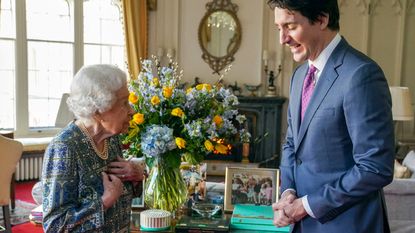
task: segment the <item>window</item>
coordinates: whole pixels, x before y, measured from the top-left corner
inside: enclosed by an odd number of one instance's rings
[[[106,63],[118,65],[120,67],[125,67],[124,60],[124,35],[123,30],[120,24],[121,18],[120,8],[115,7],[111,0],[90,0],[84,3],[84,63],[89,64]]]
[[[0,76],[0,80],[2,88],[0,88],[1,109],[0,114],[0,128],[13,128],[15,124],[15,114],[14,116],[15,109],[15,51],[16,34],[15,29],[15,14],[14,10],[15,8],[13,0],[1,0],[0,17],[0,52]]]
[[[82,65],[87,64],[107,63],[116,65],[125,70],[124,51],[124,37],[122,26],[120,0],[86,0],[82,1],[70,0],[42,0],[41,4],[38,0],[1,0],[0,29],[0,77],[3,88],[0,89],[0,96],[2,100],[0,116],[0,129],[14,129],[17,136],[26,136],[35,134],[48,135],[56,133],[55,122],[62,94],[69,91],[72,78]]]

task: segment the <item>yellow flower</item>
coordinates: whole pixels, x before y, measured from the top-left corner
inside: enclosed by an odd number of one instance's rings
[[[157,77],[154,77],[152,80],[152,85],[156,87],[158,87],[160,85],[159,80]]]
[[[140,124],[144,123],[144,114],[138,113],[137,113],[133,115],[133,121],[137,124],[139,125]]]
[[[216,144],[215,146],[215,150],[219,152],[221,154],[227,154],[228,150],[226,149],[228,149],[225,145],[221,144]]]
[[[153,96],[151,99],[152,106],[153,105],[158,105],[160,102],[160,100],[158,96]]]
[[[205,148],[209,151],[213,151],[214,147],[211,141],[209,140],[205,140],[204,144]]]
[[[191,88],[187,88],[186,90],[186,94],[188,94],[194,89],[190,87]]]
[[[135,104],[138,102],[138,98],[135,94],[134,92],[130,92],[129,97],[130,98],[128,98],[130,103]]]
[[[163,95],[165,98],[169,98],[171,97],[173,92],[173,88],[171,87],[163,87]]]
[[[213,88],[212,87],[210,84],[203,84],[203,88],[209,91]]]
[[[178,107],[176,108],[175,108],[171,111],[171,115],[179,117],[183,117],[184,116],[184,112]]]
[[[132,123],[133,125],[129,131],[128,134],[128,138],[130,139],[136,136],[140,131],[140,130],[137,126],[136,124]],[[130,124],[131,126],[131,121]]]
[[[186,142],[183,138],[177,137],[176,136],[175,142],[179,149],[182,149],[186,147]]]
[[[217,115],[215,115],[213,119],[213,120],[217,127],[221,127],[223,123],[223,120],[221,116]]]
[[[196,90],[200,90],[199,91],[203,89],[207,89],[205,90],[210,91],[212,88],[213,87],[209,84],[203,83],[205,84],[199,84],[196,86]]]

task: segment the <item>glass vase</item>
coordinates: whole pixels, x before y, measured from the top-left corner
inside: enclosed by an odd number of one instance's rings
[[[187,199],[187,188],[185,183],[182,177],[179,167],[175,168],[165,165],[162,161],[158,161],[153,167],[150,172],[149,176],[146,181],[145,188],[145,203],[149,208],[166,210],[171,212],[175,212],[184,204]]]

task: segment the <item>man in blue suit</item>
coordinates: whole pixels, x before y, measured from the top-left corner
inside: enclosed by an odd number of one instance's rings
[[[295,70],[291,80],[288,113],[288,129],[281,162],[281,200],[273,205],[275,216],[274,223],[278,226],[292,225],[292,232],[301,233],[379,233],[390,232],[387,217],[382,188],[393,180],[394,140],[391,106],[391,98],[387,82],[381,68],[372,60],[349,45],[344,38],[339,35],[339,11],[337,0],[269,0],[268,4],[274,9],[276,25],[279,31],[280,42],[290,48],[295,61],[304,63]]]

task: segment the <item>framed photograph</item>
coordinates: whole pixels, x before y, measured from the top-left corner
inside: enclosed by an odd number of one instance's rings
[[[136,185],[142,185],[142,192],[140,197],[133,198],[132,201],[132,206],[131,206],[133,210],[139,210],[144,208],[145,207],[144,200],[145,180],[140,181],[143,183],[139,184]]]
[[[255,168],[227,167],[226,170],[225,183],[225,187],[224,210],[228,212],[233,211],[234,205],[239,204],[266,205],[271,205],[278,200],[279,194],[279,169]]]
[[[145,184],[146,180],[144,178],[138,185],[139,185],[143,188],[142,189],[140,197],[133,198],[132,201],[132,210],[139,210],[144,209],[145,205],[144,200],[145,188]],[[148,170],[149,170],[145,163],[145,158],[142,157],[140,158],[129,157],[127,160],[132,160],[132,161],[143,169],[145,174],[148,174]]]

